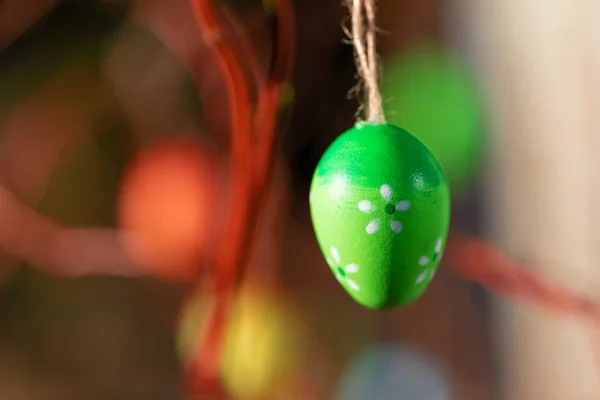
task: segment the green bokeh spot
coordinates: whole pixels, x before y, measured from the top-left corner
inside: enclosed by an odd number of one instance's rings
[[[445,169],[453,189],[460,189],[471,182],[476,172],[479,153],[482,124],[482,105],[471,74],[463,66],[448,50],[435,46],[423,46],[414,48],[399,55],[385,63],[381,90],[385,102],[384,106],[389,123],[404,127],[421,139],[436,155]]]

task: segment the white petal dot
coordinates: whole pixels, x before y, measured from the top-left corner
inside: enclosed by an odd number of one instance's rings
[[[438,253],[441,251],[442,247],[442,237],[438,238],[435,247],[435,252]]]
[[[356,264],[348,264],[344,269],[346,273],[350,273],[351,274],[358,272],[359,268],[360,267]]]
[[[366,213],[373,213],[375,210],[376,209],[374,205],[368,200],[363,200],[358,203],[358,207],[361,212]]]
[[[420,266],[424,266],[429,263],[429,258],[425,256],[421,256],[423,257],[420,257],[418,262]]]
[[[415,282],[415,284],[418,284],[422,282],[428,277],[429,273],[429,271],[424,271],[418,276]]]
[[[403,227],[401,222],[399,221],[393,220],[390,222],[390,226],[392,230],[396,233],[400,233],[401,232]]]
[[[340,256],[338,251],[333,245],[330,250],[332,256],[336,264],[339,264],[340,262]]]
[[[366,231],[368,234],[372,234],[378,231],[380,227],[380,224],[378,220],[371,220],[366,227]]]
[[[437,268],[436,268],[432,269],[432,270],[430,274],[430,278],[428,279],[432,280],[434,277],[437,271]]]
[[[405,200],[397,203],[395,207],[396,211],[407,211],[410,207],[410,201],[406,200]]]
[[[335,265],[332,260],[328,257],[326,259],[327,264],[331,267],[335,267]]]
[[[343,279],[341,275],[338,273],[335,274],[337,280],[339,281],[337,282],[343,283]]]
[[[349,279],[346,279],[346,282],[353,290],[358,291],[360,290],[360,287],[353,281]]]
[[[386,202],[389,202],[391,199],[393,195],[393,191],[391,186],[387,184],[383,184],[380,189],[380,193],[383,198]]]

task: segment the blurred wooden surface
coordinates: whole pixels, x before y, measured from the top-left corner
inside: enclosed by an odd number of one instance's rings
[[[492,107],[493,137],[489,145],[488,208],[493,235],[510,254],[565,285],[585,293],[591,293],[598,277],[592,269],[597,253],[595,221],[598,215],[594,200],[599,181],[593,179],[597,163],[593,143],[597,142],[598,127],[591,124],[598,112],[589,107],[592,92],[589,79],[597,80],[595,71],[600,64],[589,64],[593,50],[585,28],[588,14],[584,1],[566,3],[559,0],[546,1],[542,7],[535,1],[508,2],[502,1],[482,2],[466,0],[461,1],[467,19]],[[513,400],[545,399],[551,400],[600,398],[600,386],[595,339],[585,326],[539,310],[522,307],[504,299],[497,299],[498,353],[502,361],[503,398]]]

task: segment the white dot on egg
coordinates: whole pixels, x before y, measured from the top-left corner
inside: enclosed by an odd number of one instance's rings
[[[332,256],[336,264],[339,264],[340,262],[340,256],[338,250],[333,245],[330,250]]]
[[[375,211],[376,207],[368,200],[363,200],[358,203],[358,207],[361,212],[366,213],[371,213]]]
[[[431,269],[433,270],[431,271],[429,279],[432,280],[434,277],[437,271],[437,268],[433,268],[435,269]]]
[[[378,220],[371,220],[366,227],[366,231],[368,234],[372,234],[378,231],[380,227],[380,224]]]
[[[346,282],[353,290],[358,291],[360,290],[360,288],[355,282],[351,280],[346,278]]]
[[[393,220],[390,222],[390,226],[393,232],[394,231],[395,233],[399,233],[402,231],[403,227],[401,222],[399,221]]]
[[[419,284],[425,280],[428,276],[429,275],[429,271],[424,271],[418,276],[415,282],[415,284]]]
[[[392,187],[388,184],[383,184],[380,189],[380,193],[383,198],[386,202],[389,202],[391,199],[393,195],[393,191]]]
[[[356,264],[349,264],[344,268],[345,270],[345,272],[353,274],[354,273],[358,272],[359,268],[360,267]]]
[[[396,211],[407,211],[410,207],[410,201],[406,200],[405,200],[397,203],[396,208],[395,206]]]
[[[423,257],[420,257],[418,262],[420,266],[424,266],[429,263],[429,258],[425,256],[421,256]]]
[[[438,238],[435,247],[435,252],[438,253],[441,251],[442,247],[442,237]]]

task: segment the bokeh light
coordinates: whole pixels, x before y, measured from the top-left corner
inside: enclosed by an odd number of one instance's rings
[[[382,91],[387,116],[389,121],[406,129],[421,139],[436,155],[446,170],[452,189],[459,189],[470,183],[475,173],[479,154],[482,123],[482,108],[472,75],[463,66],[449,49],[433,45],[420,45],[406,50],[387,61],[384,65]]]
[[[450,394],[448,381],[434,360],[425,353],[405,344],[375,344],[360,351],[351,361],[343,373],[338,391],[335,400],[395,400],[399,399],[422,400],[450,400]]]
[[[306,347],[306,338],[298,314],[289,300],[258,285],[246,283],[236,298],[226,336],[221,366],[221,376],[225,385],[234,398],[243,399],[269,398],[269,393],[279,390],[296,379],[295,374],[301,366]],[[182,314],[178,337],[178,346],[180,357],[186,361],[191,353],[202,340],[213,302],[203,291],[190,300]]]
[[[215,168],[206,151],[199,143],[188,139],[161,142],[143,150],[131,166],[123,182],[119,203],[119,214],[121,226],[133,234],[126,244],[131,256],[151,274],[158,277],[172,280],[186,281],[198,276],[199,266],[207,247],[209,234],[215,231],[216,220],[214,210],[216,190]]]

